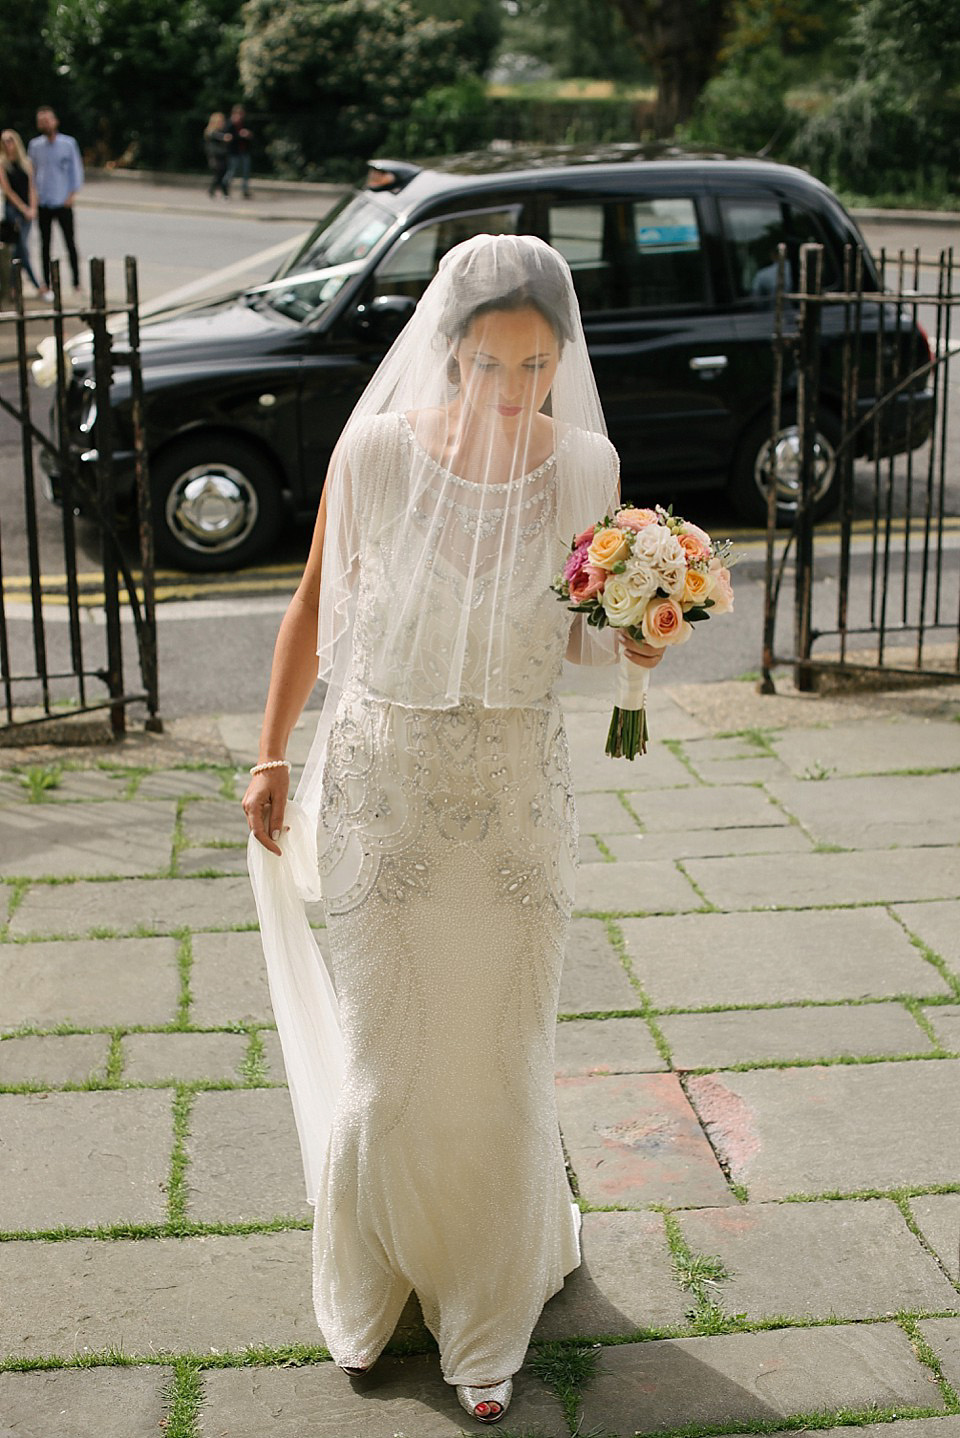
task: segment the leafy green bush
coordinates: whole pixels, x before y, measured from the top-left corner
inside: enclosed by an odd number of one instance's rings
[[[788,68],[780,51],[770,44],[741,57],[708,82],[698,101],[692,119],[678,130],[677,139],[750,153],[763,151],[780,157],[790,142],[798,126],[798,120],[787,108],[784,97],[788,81]]]
[[[431,157],[477,148],[487,143],[490,136],[490,109],[484,84],[477,76],[466,76],[453,85],[438,87],[415,100],[408,116],[392,125],[385,141],[386,151],[397,156]]]

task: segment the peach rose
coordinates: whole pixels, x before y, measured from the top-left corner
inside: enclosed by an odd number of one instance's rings
[[[645,640],[653,646],[660,647],[685,642],[693,633],[692,625],[684,618],[679,604],[672,597],[652,600],[644,612],[641,627]]]
[[[705,571],[689,567],[686,572],[683,592],[680,597],[682,605],[691,606],[700,606],[710,597],[715,583],[715,576]]]
[[[689,532],[678,534],[679,542],[689,562],[695,561],[709,557],[709,545],[705,545],[699,537]]]
[[[589,543],[593,539],[596,529],[596,525],[591,525],[575,538],[574,543],[574,548],[578,548]]]
[[[658,517],[655,511],[647,508],[625,508],[616,515],[616,522],[619,527],[637,531],[650,525],[658,523]]]
[[[629,551],[628,541],[620,530],[615,527],[597,530],[588,550],[588,559],[591,564],[603,570],[611,570],[617,563],[626,558]]]
[[[729,569],[721,565],[713,574],[714,585],[711,597],[714,602],[713,613],[718,615],[734,610],[734,597]]]
[[[576,604],[584,603],[601,592],[608,576],[606,571],[587,562],[569,581],[569,595],[572,602]]]

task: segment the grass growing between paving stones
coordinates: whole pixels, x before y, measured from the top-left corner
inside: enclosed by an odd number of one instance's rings
[[[200,1406],[203,1394],[201,1374],[197,1366],[189,1360],[179,1359],[174,1362],[174,1372],[169,1383],[165,1388],[163,1398],[166,1409],[163,1425],[165,1438],[200,1438]]]
[[[187,1220],[187,1189],[186,1176],[188,1164],[186,1141],[189,1136],[189,1120],[194,1097],[193,1091],[185,1085],[177,1084],[173,1102],[173,1122],[174,1142],[171,1157],[168,1187],[168,1224],[178,1234]]]
[[[601,1349],[598,1345],[585,1346],[582,1342],[555,1340],[538,1345],[529,1362],[530,1371],[547,1386],[560,1403],[571,1432],[575,1430],[582,1391],[595,1378]]]
[[[667,1243],[672,1258],[674,1274],[681,1288],[693,1294],[694,1307],[685,1312],[696,1334],[724,1331],[730,1321],[724,1313],[718,1298],[720,1284],[731,1276],[719,1257],[694,1252],[688,1245],[678,1221],[671,1210],[661,1205],[653,1205],[663,1216]],[[738,1320],[746,1315],[737,1315]]]
[[[240,1072],[244,1080],[245,1085],[252,1087],[264,1086],[268,1084],[267,1062],[260,1030],[252,1028],[249,1032],[249,1042],[246,1054],[240,1066]]]
[[[631,985],[637,993],[641,1015],[646,1022],[659,1054],[670,1067],[672,1067],[671,1053],[668,1042],[656,1022],[654,1008],[640,981],[634,972],[630,961],[622,931],[617,922],[611,918],[605,918],[604,925],[608,939],[622,966]]]

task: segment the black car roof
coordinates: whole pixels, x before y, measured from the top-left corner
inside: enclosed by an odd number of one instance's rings
[[[377,197],[401,213],[437,197],[461,190],[475,192],[502,188],[506,182],[514,189],[547,187],[551,182],[576,188],[591,182],[648,170],[660,180],[684,180],[693,169],[720,187],[727,183],[780,181],[833,197],[829,189],[806,171],[765,158],[728,151],[682,147],[665,143],[527,147],[478,151],[423,161],[410,180],[393,192],[380,191]]]

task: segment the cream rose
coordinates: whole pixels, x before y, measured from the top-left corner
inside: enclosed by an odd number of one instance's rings
[[[713,574],[714,585],[711,597],[714,601],[713,614],[721,614],[732,611],[734,607],[734,597],[729,569],[722,565]]]
[[[610,624],[618,628],[634,626],[640,623],[647,600],[647,596],[639,596],[631,590],[625,575],[615,575],[608,579],[603,591],[601,602]]]
[[[627,508],[620,510],[616,517],[619,526],[636,531],[658,523],[658,517],[655,511],[648,508]]]
[[[629,551],[628,541],[622,532],[615,528],[607,528],[596,531],[587,553],[589,562],[599,568],[609,570],[626,557]]]
[[[656,648],[685,642],[693,634],[693,627],[684,618],[679,604],[673,598],[664,598],[651,601],[644,612],[641,627],[645,640]]]

